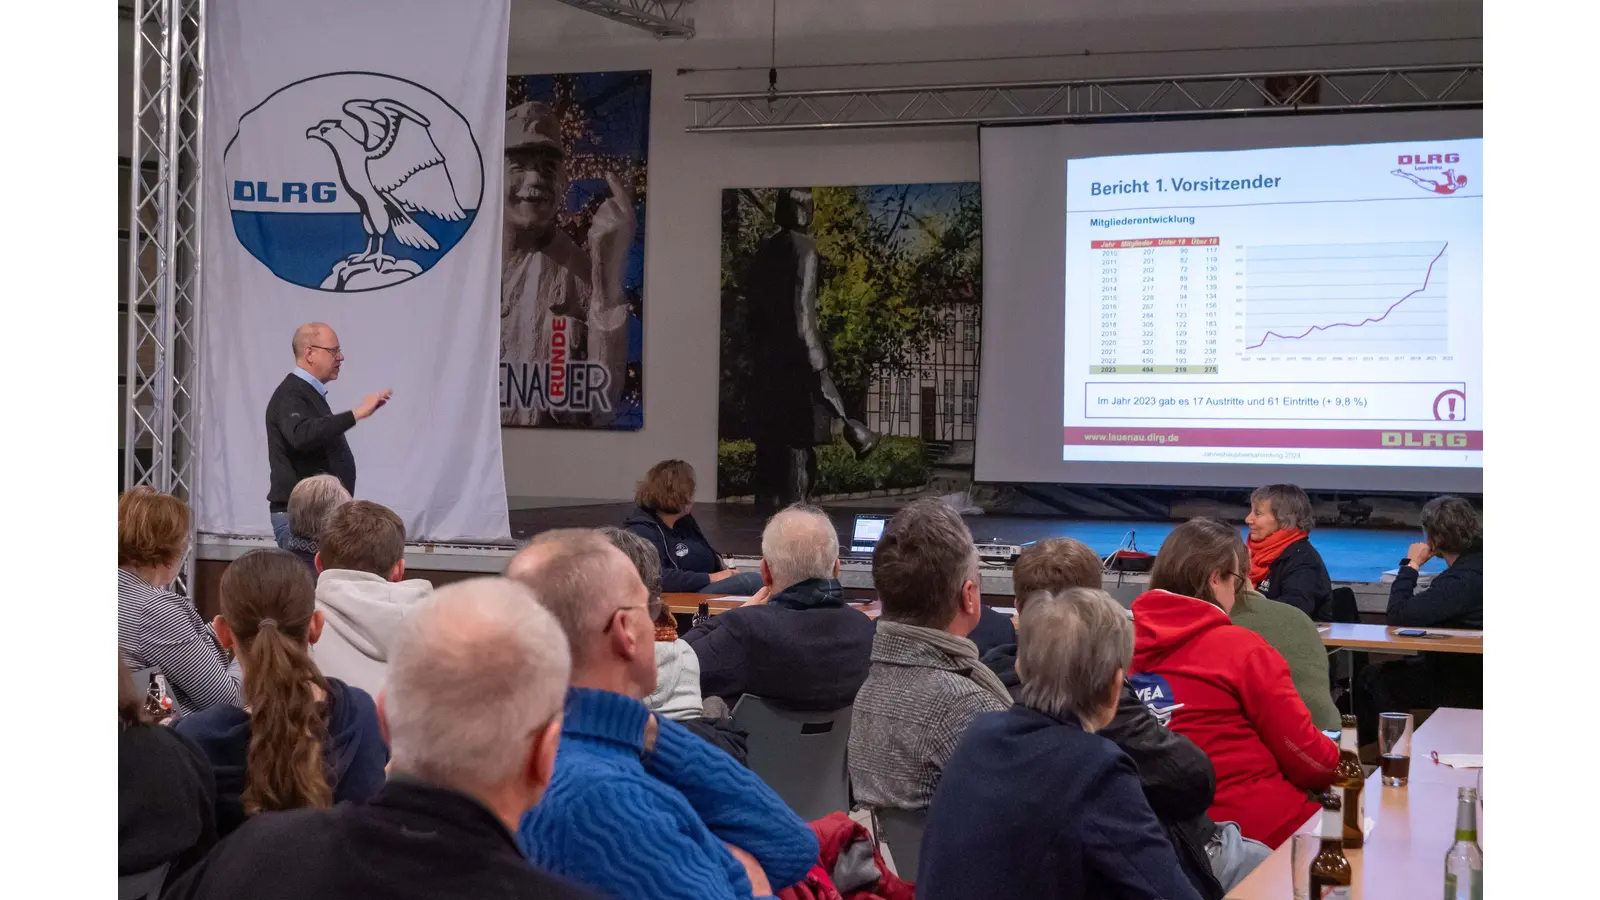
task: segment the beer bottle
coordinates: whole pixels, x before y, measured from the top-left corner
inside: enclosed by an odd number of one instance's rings
[[[1341,798],[1343,814],[1343,846],[1347,849],[1357,849],[1363,847],[1364,837],[1362,825],[1363,813],[1362,793],[1365,776],[1358,754],[1358,743],[1357,718],[1346,714],[1342,719],[1340,743],[1340,760],[1336,770],[1334,784]]]
[[[1323,811],[1320,832],[1321,842],[1319,852],[1310,863],[1310,876],[1311,900],[1349,900],[1353,897],[1351,868],[1342,848],[1344,825],[1339,794],[1335,789],[1322,793],[1321,800]]]
[[[1454,843],[1447,853],[1445,859],[1444,894],[1445,900],[1482,900],[1482,884],[1483,868],[1482,853],[1477,840],[1476,789],[1462,786],[1458,791],[1458,809]]]

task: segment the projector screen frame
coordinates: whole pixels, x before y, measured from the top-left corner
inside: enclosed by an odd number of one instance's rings
[[[1478,110],[1380,111],[1254,118],[1189,116],[1138,122],[993,125],[979,128],[984,230],[984,302],[974,454],[974,481],[1023,484],[1074,484],[1159,488],[1246,488],[1266,483],[1293,482],[1310,490],[1482,494],[1482,469],[1422,466],[1276,465],[1250,463],[1074,462],[1061,461],[1060,420],[1064,374],[1060,340],[1064,327],[1064,303],[1046,311],[1023,300],[1009,305],[1000,298],[1038,296],[1040,285],[1054,284],[1057,298],[1066,273],[1064,252],[1038,253],[1044,261],[1029,256],[1041,247],[1065,247],[1066,163],[1069,159],[1148,153],[1201,152],[1359,144],[1399,141],[1482,138],[1482,112]],[[993,175],[994,167],[1016,162],[1016,135],[1032,132],[1036,141],[1054,141],[1054,169],[1022,191],[1019,177],[1006,184]],[[1030,443],[1027,458],[995,452],[1000,443],[1013,447],[1019,442],[1041,442],[1048,455],[1040,455]],[[1019,403],[1036,411],[1028,422],[1005,406]],[[1032,240],[1007,239],[1020,233]],[[1045,322],[1036,314],[1050,312]]]

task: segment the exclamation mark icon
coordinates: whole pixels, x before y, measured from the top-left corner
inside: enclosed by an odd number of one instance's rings
[[[1448,398],[1449,420],[1456,420],[1456,408],[1457,400],[1453,397]]]

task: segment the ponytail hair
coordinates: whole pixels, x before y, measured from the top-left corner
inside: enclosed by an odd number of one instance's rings
[[[245,813],[300,808],[325,808],[331,805],[332,791],[325,772],[322,747],[327,731],[326,713],[317,690],[326,695],[327,683],[309,655],[309,628],[315,612],[315,584],[307,567],[293,554],[277,549],[251,551],[232,563],[224,572],[220,586],[222,616],[233,633],[243,669],[243,695],[252,722],[242,802]]]

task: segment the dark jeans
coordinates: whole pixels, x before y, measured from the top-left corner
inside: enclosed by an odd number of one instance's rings
[[[288,516],[286,512],[272,512],[270,515],[274,538],[280,549],[287,549],[286,545],[291,536]]]
[[[763,586],[760,572],[742,572],[719,581],[712,582],[698,593],[737,596],[751,596],[758,592]]]
[[[1361,670],[1356,678],[1354,704],[1358,720],[1359,741],[1362,745],[1377,741],[1377,721],[1381,712],[1406,712],[1412,709],[1431,709],[1441,707],[1482,708],[1481,659],[1477,661],[1478,668],[1474,669],[1473,660],[1436,660],[1423,656],[1370,665]]]

